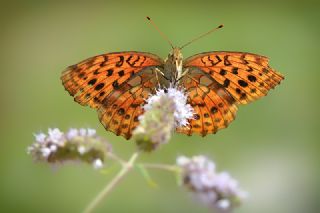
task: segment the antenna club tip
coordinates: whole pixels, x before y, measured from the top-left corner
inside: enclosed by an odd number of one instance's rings
[[[222,24],[219,26],[217,27],[220,28],[224,27],[224,25]]]
[[[149,20],[151,20],[149,16],[147,16],[145,17]]]

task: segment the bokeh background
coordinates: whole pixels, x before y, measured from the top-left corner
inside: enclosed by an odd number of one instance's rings
[[[249,105],[240,107],[237,118],[227,129],[206,137],[175,135],[170,143],[152,154],[145,154],[140,158],[140,162],[152,162],[173,163],[178,155],[207,154],[218,164],[218,170],[228,170],[250,194],[248,201],[234,212],[258,212],[262,213],[277,212],[319,212],[319,115],[319,68],[320,7],[317,1],[153,1],[69,1],[23,1],[1,1],[0,12],[1,109],[0,190],[0,212],[80,212],[114,174],[119,168],[112,166],[109,174],[101,174],[88,165],[67,165],[54,169],[46,165],[34,163],[25,148],[33,142],[33,132],[46,131],[48,127],[58,127],[64,130],[70,127],[95,127],[100,134],[109,140],[118,154],[127,159],[135,149],[134,144],[105,131],[99,122],[95,111],[87,107],[80,107],[64,90],[59,78],[63,69],[88,57],[107,52],[130,50],[152,52],[165,58],[171,48],[147,22],[145,16],[151,16],[164,33],[178,46],[188,41],[197,35],[223,23],[225,28],[191,45],[182,51],[185,57],[201,52],[213,50],[246,51],[268,56],[271,60],[271,65],[285,75],[286,80],[266,97]],[[173,175],[162,171],[150,171],[159,188],[149,187],[138,172],[131,173],[98,208],[97,212],[209,212],[206,208],[190,199],[189,195],[177,186]]]

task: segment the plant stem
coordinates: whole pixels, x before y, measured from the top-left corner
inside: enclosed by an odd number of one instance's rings
[[[178,167],[174,165],[160,164],[144,163],[142,164],[138,164],[141,166],[145,168],[158,169],[166,170],[171,172],[175,172],[179,171],[179,167]]]
[[[120,171],[103,189],[89,204],[86,208],[85,207],[84,213],[91,213],[97,206],[112,190],[122,179],[129,171],[131,171],[133,165],[139,154],[138,152],[135,152],[131,157],[127,163],[122,164],[122,168]]]
[[[126,164],[127,162],[114,153],[110,152],[109,154],[108,152],[108,157],[118,162],[122,165]]]

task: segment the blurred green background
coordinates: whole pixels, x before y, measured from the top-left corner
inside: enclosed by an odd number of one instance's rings
[[[223,23],[225,28],[187,47],[183,52],[185,57],[201,52],[213,50],[245,51],[269,56],[272,66],[285,75],[286,80],[266,97],[249,105],[240,107],[237,118],[227,129],[206,137],[175,135],[170,143],[152,154],[144,154],[139,160],[143,162],[154,162],[173,163],[179,154],[189,155],[206,154],[218,163],[218,170],[228,170],[250,194],[248,201],[234,212],[258,212],[262,213],[277,212],[319,212],[319,121],[319,70],[320,4],[315,1],[189,1],[118,1],[76,1],[70,3],[55,1],[15,1],[1,2],[0,13],[1,32],[0,36],[1,58],[1,102],[0,212],[80,212],[114,174],[118,168],[105,175],[93,170],[90,165],[70,164],[53,169],[44,164],[35,164],[26,153],[26,147],[33,142],[33,132],[46,131],[48,127],[58,127],[64,130],[70,127],[92,127],[109,140],[118,154],[127,159],[135,149],[134,144],[105,131],[99,122],[95,111],[87,107],[80,107],[65,91],[59,79],[61,72],[66,67],[94,55],[107,52],[130,50],[152,52],[165,58],[171,48],[147,22],[145,16],[150,15],[164,33],[178,46],[188,41],[197,35]],[[209,212],[206,208],[192,201],[185,191],[177,187],[173,176],[163,171],[151,171],[152,176],[160,187],[150,188],[138,172],[131,173],[98,208],[96,212]]]

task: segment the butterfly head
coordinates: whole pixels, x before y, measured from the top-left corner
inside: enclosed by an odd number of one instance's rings
[[[175,66],[177,71],[179,72],[181,70],[182,72],[182,66],[183,56],[181,52],[180,48],[176,47],[175,48],[174,47],[170,53],[169,52],[168,60],[170,60]]]

